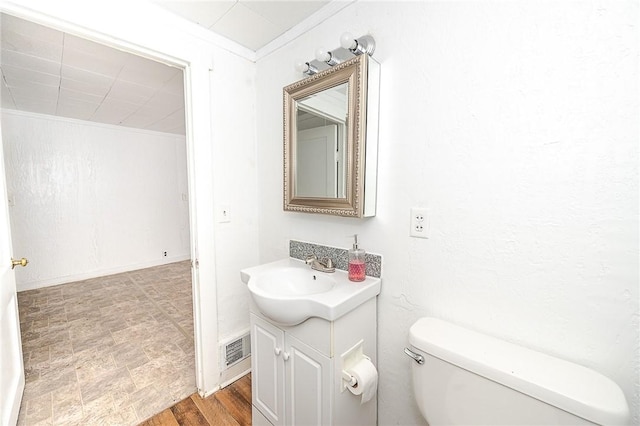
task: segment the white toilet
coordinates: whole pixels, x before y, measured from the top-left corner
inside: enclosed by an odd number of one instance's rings
[[[420,318],[410,329],[410,347],[404,351],[416,361],[412,363],[413,390],[419,409],[430,426],[443,425],[626,425],[630,422],[629,408],[621,389],[610,379],[590,369],[433,318]]]

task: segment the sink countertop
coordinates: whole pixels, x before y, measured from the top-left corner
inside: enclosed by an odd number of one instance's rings
[[[310,313],[309,317],[319,317],[331,321],[335,320],[354,309],[363,303],[379,294],[381,287],[381,279],[367,276],[363,282],[353,282],[348,280],[348,275],[346,271],[336,269],[332,274],[313,270],[304,261],[292,258],[287,258],[281,260],[243,269],[240,272],[242,281],[249,285],[251,279],[265,273],[275,271],[279,269],[285,270],[289,268],[301,269],[311,271],[319,276],[327,276],[335,280],[335,284],[331,290],[324,292],[306,295],[285,297],[271,295],[264,291],[258,296],[277,299],[286,303],[299,303],[305,305]],[[251,295],[256,300],[253,291],[261,291],[254,288]]]

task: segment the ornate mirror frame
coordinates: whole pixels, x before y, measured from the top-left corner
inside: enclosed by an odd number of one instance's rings
[[[350,217],[366,217],[375,215],[377,160],[378,96],[379,86],[379,64],[367,55],[363,54],[283,88],[284,124],[284,210],[289,211],[326,214]],[[348,85],[347,130],[345,172],[345,197],[337,198],[307,197],[296,195],[297,117],[298,101],[345,83]]]

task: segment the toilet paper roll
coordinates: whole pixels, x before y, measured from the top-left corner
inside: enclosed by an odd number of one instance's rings
[[[377,389],[378,375],[376,368],[370,360],[366,358],[363,358],[347,371],[351,375],[358,381],[355,386],[346,386],[353,395],[361,395],[361,404],[366,403],[374,397]]]

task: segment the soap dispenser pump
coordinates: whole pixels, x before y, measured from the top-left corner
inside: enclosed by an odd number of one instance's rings
[[[365,260],[365,250],[359,248],[358,246],[357,233],[354,237],[354,242],[353,247],[348,253],[348,280],[356,282],[364,281],[366,275],[365,271],[366,267]]]

